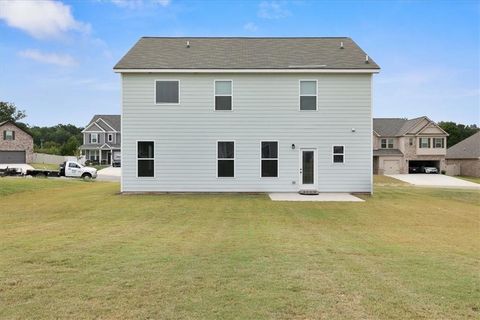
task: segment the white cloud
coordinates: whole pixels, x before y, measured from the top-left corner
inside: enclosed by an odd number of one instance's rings
[[[123,8],[126,8],[133,9],[142,7],[147,3],[158,5],[165,7],[169,5],[171,1],[169,0],[152,0],[148,1],[140,0],[110,0],[113,4]]]
[[[258,26],[254,23],[253,22],[249,22],[245,24],[244,27],[245,30],[253,32],[258,30]]]
[[[28,49],[20,52],[19,51],[19,55],[25,58],[31,59],[42,63],[53,64],[58,66],[67,67],[76,65],[77,61],[71,56],[67,54],[45,53],[35,49]]]
[[[32,36],[39,39],[56,38],[60,37],[69,31],[75,31],[85,33],[90,32],[90,25],[76,20],[72,14],[70,6],[64,4],[60,2],[51,0],[41,1],[24,0],[22,1],[0,1],[0,19],[5,21],[7,25],[23,30]]]
[[[287,4],[283,1],[279,2],[280,1],[263,1],[259,4],[259,8],[258,15],[260,18],[269,19],[278,19],[286,17],[290,15],[290,11],[289,10],[285,8]]]

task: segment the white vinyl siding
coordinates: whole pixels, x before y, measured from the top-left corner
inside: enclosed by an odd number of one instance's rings
[[[216,112],[212,105],[213,82],[219,79],[218,74],[122,74],[122,191],[144,191],[239,192],[295,192],[299,190],[299,153],[302,148],[317,148],[317,178],[319,191],[342,192],[371,192],[372,133],[371,120],[371,74],[223,74],[221,79],[232,79],[234,86],[234,112]],[[259,141],[280,140],[278,147],[281,158],[277,179],[267,179],[260,177],[261,165],[259,153]],[[155,140],[155,178],[145,179],[136,178],[136,140]],[[235,178],[217,178],[216,144],[218,140],[235,141]],[[162,79],[179,79],[180,104],[156,106],[153,100],[153,82]],[[316,79],[318,89],[317,112],[299,112],[299,82],[304,79]],[[348,149],[348,162],[341,166],[332,164],[332,140]]]

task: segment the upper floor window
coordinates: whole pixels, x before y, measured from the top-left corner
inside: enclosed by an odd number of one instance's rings
[[[278,141],[261,141],[261,177],[278,177]]]
[[[424,137],[420,138],[420,140],[419,147],[422,148],[430,148],[430,138],[422,138]]]
[[[300,110],[317,110],[317,81],[315,80],[301,80],[300,83]]]
[[[235,172],[234,168],[235,166],[235,141],[217,141],[217,177],[235,177]]]
[[[216,80],[215,83],[215,110],[232,110],[232,81],[228,80]]]
[[[154,177],[154,141],[137,141],[137,177]]]
[[[112,142],[113,140],[113,134],[108,134],[107,138],[108,140],[108,142]]]
[[[394,147],[394,139],[392,138],[385,138],[381,139],[381,148],[384,149],[393,149]]]
[[[155,80],[155,104],[179,104],[179,80]]]
[[[444,148],[444,138],[433,138],[433,147],[436,148]]]
[[[93,144],[95,144],[99,142],[98,139],[98,133],[91,133],[90,136],[90,142]]]
[[[3,133],[3,139],[6,140],[15,140],[15,131],[11,130],[5,130]]]
[[[345,151],[345,147],[343,146],[333,146],[333,163],[344,163]]]

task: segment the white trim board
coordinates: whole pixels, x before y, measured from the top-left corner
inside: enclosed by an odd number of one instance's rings
[[[147,69],[114,69],[114,73],[365,73],[370,74],[375,73],[379,73],[381,69],[151,69],[145,68]]]

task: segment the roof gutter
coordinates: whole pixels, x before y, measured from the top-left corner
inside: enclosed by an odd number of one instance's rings
[[[115,73],[351,73],[370,74],[374,74],[379,73],[380,69],[125,69],[119,68],[114,70]]]

